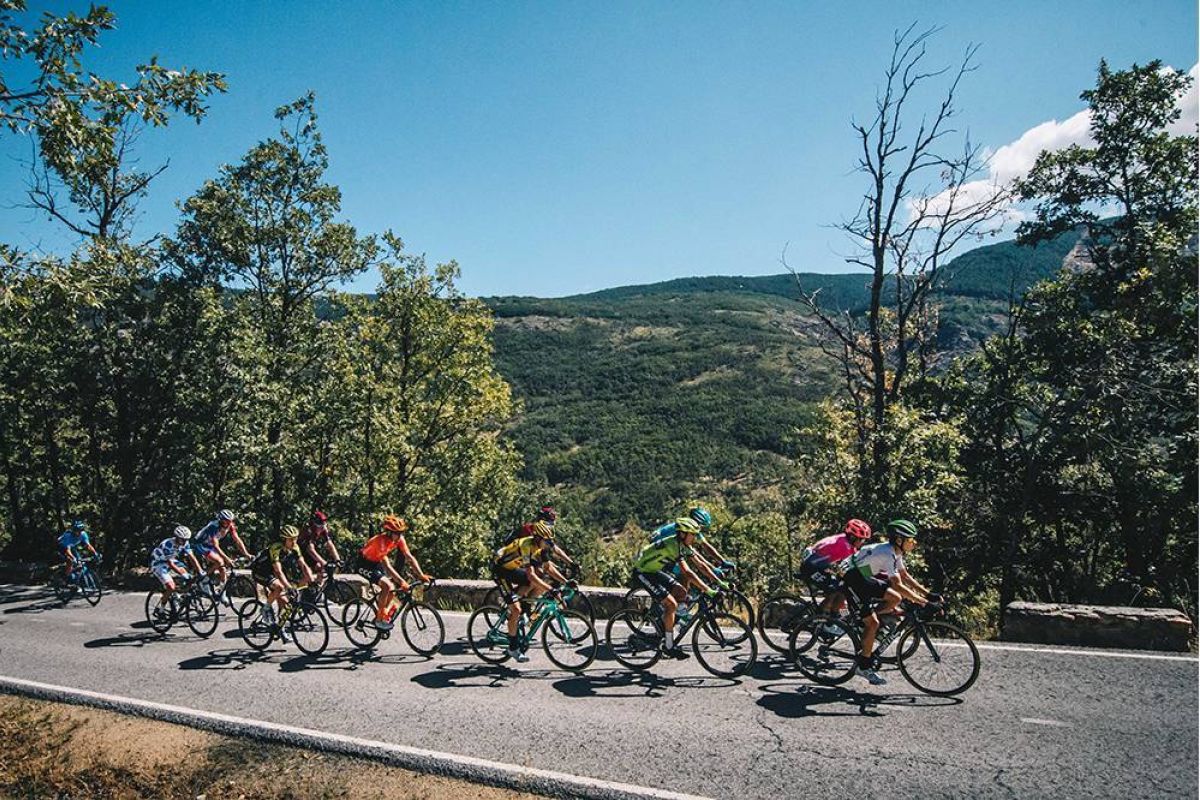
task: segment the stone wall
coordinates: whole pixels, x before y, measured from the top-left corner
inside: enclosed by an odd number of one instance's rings
[[[1003,639],[1010,641],[1079,646],[1177,651],[1189,651],[1193,633],[1191,622],[1183,612],[1173,609],[1013,602],[1004,609]]]

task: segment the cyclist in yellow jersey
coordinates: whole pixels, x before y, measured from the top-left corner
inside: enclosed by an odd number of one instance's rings
[[[518,622],[521,614],[520,598],[536,598],[552,587],[539,574],[539,569],[544,570],[558,583],[567,581],[550,560],[554,549],[553,531],[545,521],[538,521],[532,527],[532,535],[519,538],[495,551],[493,559],[493,576],[509,591],[508,622],[509,655],[518,662],[524,663],[529,660],[528,655],[519,649],[517,641]]]
[[[261,550],[250,562],[250,571],[255,582],[267,588],[268,618],[272,620],[276,619],[273,605],[281,613],[286,606],[285,591],[293,587],[287,573],[288,570],[299,571],[299,585],[311,584],[314,580],[314,576],[301,554],[297,542],[299,532],[297,528],[291,525],[284,525],[280,532],[280,540]],[[281,632],[281,638],[287,642],[286,632]]]

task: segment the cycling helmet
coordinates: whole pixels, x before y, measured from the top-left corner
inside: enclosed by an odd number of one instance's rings
[[[323,511],[317,510],[313,510],[311,517],[312,521],[320,525],[324,525],[327,521],[327,515]]]
[[[179,525],[174,528],[173,533],[174,537],[188,542],[192,537],[192,531],[187,526]]]
[[[697,506],[689,510],[689,517],[699,526],[701,530],[708,530],[712,525],[712,516],[705,508]]]
[[[690,517],[686,517],[676,520],[675,524],[677,533],[699,534],[701,531],[700,525],[695,520]]]
[[[850,519],[847,523],[844,532],[848,537],[856,539],[869,539],[873,534],[869,524],[859,519]]]
[[[282,526],[280,533],[281,538],[286,539],[296,539],[299,535],[299,530],[291,524]]]
[[[77,519],[72,522],[71,526],[72,530],[77,532],[85,530],[86,526],[82,520]]]
[[[550,506],[542,506],[535,517],[539,521],[543,521],[552,526],[555,524],[558,515],[556,510]]]
[[[917,526],[911,521],[904,519],[896,519],[887,523],[887,533],[889,537],[896,538],[916,538],[918,534]]]
[[[235,520],[235,515],[230,509],[224,509],[219,512],[218,516],[218,520],[232,522]]]
[[[547,522],[539,520],[532,527],[532,534],[533,536],[548,540],[553,540],[554,534],[552,527]]]
[[[382,526],[384,531],[395,533],[403,533],[409,530],[409,525],[404,519],[395,515],[388,515],[383,518]]]

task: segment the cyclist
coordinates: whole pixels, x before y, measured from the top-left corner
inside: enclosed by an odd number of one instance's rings
[[[553,529],[545,520],[539,520],[532,524],[531,535],[518,538],[496,550],[493,557],[492,569],[493,575],[507,595],[508,605],[508,655],[518,662],[523,663],[529,661],[529,656],[520,649],[517,639],[518,624],[521,612],[520,598],[536,598],[552,588],[538,572],[542,569],[561,584],[566,580],[551,561],[555,548]]]
[[[689,657],[674,641],[674,627],[676,611],[680,602],[686,599],[688,587],[692,586],[707,596],[714,597],[717,590],[708,586],[688,564],[695,555],[693,548],[700,532],[700,525],[689,516],[675,520],[673,532],[657,536],[644,546],[637,557],[634,567],[633,582],[645,588],[654,599],[661,601],[663,608],[663,624],[665,635],[663,646],[664,654],[676,659],[685,659]],[[702,558],[693,563],[712,581],[719,581]]]
[[[216,517],[194,534],[192,547],[197,556],[206,566],[208,574],[223,585],[228,578],[227,567],[232,567],[234,562],[221,548],[220,540],[228,534],[244,558],[252,558],[236,528],[234,513],[228,509],[220,510]]]
[[[893,613],[902,600],[908,600],[922,606],[928,602],[930,592],[909,574],[903,556],[912,552],[917,543],[917,526],[907,519],[895,519],[886,525],[887,541],[865,547],[833,567],[835,574],[841,569],[844,585],[861,601],[864,633],[855,671],[857,675],[866,679],[873,685],[882,685],[887,682],[874,668],[874,652],[875,636],[880,624],[879,616]]]
[[[327,515],[319,510],[313,510],[309,520],[300,531],[298,542],[302,555],[311,566],[316,575],[322,574],[328,561],[318,552],[323,544],[332,562],[340,562],[341,558],[332,538],[327,522]]]
[[[170,597],[176,590],[174,576],[177,575],[185,579],[191,577],[182,562],[185,557],[196,575],[202,574],[201,566],[190,546],[190,541],[193,535],[190,529],[183,525],[178,525],[174,528],[172,537],[163,540],[151,553],[150,566],[152,572],[164,587],[158,604],[152,612],[157,620],[169,616],[166,607]]]
[[[858,519],[850,519],[846,524],[843,532],[822,538],[805,550],[799,576],[804,580],[813,582],[821,586],[830,586],[838,580],[830,571],[831,567],[858,552],[872,537],[873,533],[868,523]],[[828,592],[820,607],[823,612],[832,612],[841,606],[843,599],[843,594],[840,588]]]
[[[698,532],[695,539],[695,556],[704,558],[709,565],[716,564],[726,568],[735,566],[734,562],[727,560],[704,535],[713,529],[713,519],[709,511],[700,505],[689,509],[687,517],[698,525]],[[654,530],[649,537],[651,542],[661,536],[669,536],[674,534],[681,518],[665,524]]]
[[[56,540],[60,556],[64,559],[64,570],[66,575],[69,579],[82,558],[79,549],[86,549],[99,561],[100,555],[91,543],[85,524],[82,520],[75,519],[67,530],[58,536]]]
[[[300,576],[298,583],[302,585],[313,583],[314,578],[297,545],[299,531],[294,525],[284,525],[280,531],[280,540],[269,545],[254,556],[250,564],[250,571],[254,581],[267,590],[266,619],[273,624],[276,619],[274,607],[282,614],[287,604],[285,592],[292,588],[292,580],[288,574],[290,570],[293,576],[298,572]],[[281,639],[286,642],[288,638],[286,631],[280,631]]]
[[[407,545],[404,534],[411,528],[406,520],[394,515],[386,515],[382,522],[382,531],[368,540],[359,553],[358,570],[373,585],[378,587],[379,594],[374,625],[378,630],[392,630],[393,624],[387,617],[394,590],[407,591],[409,584],[390,563],[389,554],[392,550],[399,550],[412,571],[423,581],[430,581],[432,577],[425,573]]]

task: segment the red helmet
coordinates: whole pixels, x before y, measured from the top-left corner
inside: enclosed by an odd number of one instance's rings
[[[327,515],[323,511],[317,510],[312,511],[312,521],[320,525],[326,524],[327,520]]]
[[[851,538],[860,539],[869,539],[873,535],[869,524],[859,519],[851,519],[847,522],[844,533]]]
[[[556,522],[557,516],[556,510],[550,506],[542,506],[538,512],[536,518],[537,520],[546,522],[552,525]]]

